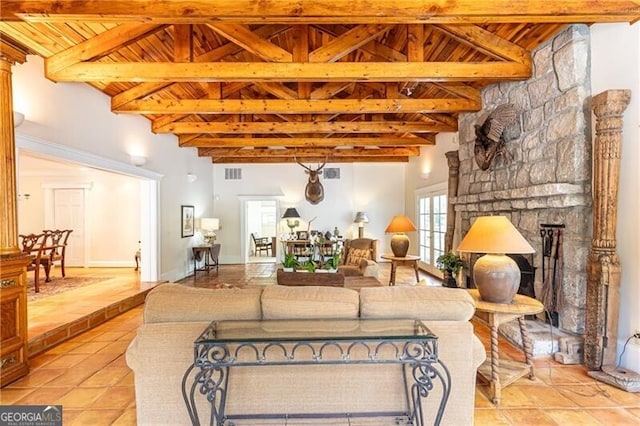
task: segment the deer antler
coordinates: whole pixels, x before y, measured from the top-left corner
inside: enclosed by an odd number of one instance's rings
[[[306,166],[302,163],[297,160],[297,157],[294,156],[294,161],[298,164],[300,165],[308,171],[312,171],[311,168],[310,168]]]
[[[316,171],[320,171],[326,164],[327,161],[327,157],[325,157],[325,161],[316,169]]]

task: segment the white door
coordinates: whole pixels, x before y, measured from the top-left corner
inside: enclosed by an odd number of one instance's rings
[[[72,229],[67,245],[65,256],[65,266],[72,266],[81,267],[85,266],[85,249],[84,245],[85,237],[85,225],[84,221],[85,213],[84,189],[54,189],[54,204],[53,229]]]

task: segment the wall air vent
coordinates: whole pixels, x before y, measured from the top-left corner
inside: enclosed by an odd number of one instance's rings
[[[242,178],[242,169],[240,168],[225,168],[225,180],[241,180]]]
[[[325,179],[340,179],[340,168],[325,168],[323,171],[323,175]]]

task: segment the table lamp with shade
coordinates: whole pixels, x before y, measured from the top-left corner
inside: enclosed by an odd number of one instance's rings
[[[294,208],[287,208],[284,213],[282,217],[282,218],[287,220],[287,225],[290,229],[290,233],[293,235],[294,234],[294,230],[298,225],[299,227],[299,220],[300,216],[296,209]]]
[[[355,217],[354,222],[358,224],[358,238],[363,238],[364,236],[364,224],[369,222],[368,216],[367,216],[366,212],[365,212],[359,211],[361,212],[357,212]]]
[[[476,219],[458,247],[457,252],[484,253],[473,265],[473,278],[478,290],[481,299],[488,302],[507,304],[511,303],[519,288],[521,275],[520,270],[515,261],[505,254],[518,254],[535,253],[534,249],[505,216],[483,216]]]
[[[215,230],[216,231],[220,229],[219,224],[219,218],[200,218],[200,229],[202,230],[203,236],[207,244],[211,244],[215,242],[216,236]]]
[[[404,233],[408,232],[412,232],[417,230],[416,226],[413,223],[406,215],[397,215],[392,218],[384,233],[394,233],[391,239],[391,247],[394,257],[406,257],[409,247],[410,242],[409,237]]]

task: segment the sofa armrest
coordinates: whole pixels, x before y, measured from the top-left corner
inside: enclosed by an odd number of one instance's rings
[[[377,279],[379,267],[376,261],[364,259],[360,264],[360,271],[363,276],[372,277],[376,277]]]

